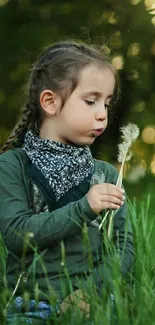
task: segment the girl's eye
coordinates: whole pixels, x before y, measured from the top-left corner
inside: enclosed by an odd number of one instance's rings
[[[95,101],[85,100],[85,101],[89,106],[90,104],[90,106],[95,104]]]

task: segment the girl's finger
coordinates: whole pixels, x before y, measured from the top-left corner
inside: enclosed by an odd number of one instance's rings
[[[121,198],[115,197],[117,196],[107,195],[102,195],[101,197],[101,201],[104,202],[108,202],[113,204],[120,205],[120,206],[124,204],[125,198],[123,195]]]
[[[104,202],[102,203],[102,207],[103,211],[105,209],[110,209],[115,210],[120,208],[120,205],[108,202]]]

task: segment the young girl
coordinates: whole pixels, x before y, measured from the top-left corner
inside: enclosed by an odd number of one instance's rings
[[[81,44],[62,42],[49,47],[39,58],[33,67],[30,78],[27,100],[20,119],[2,149],[2,153],[0,157],[0,229],[9,252],[7,262],[7,276],[9,288],[17,289],[14,304],[17,317],[31,319],[50,317],[53,310],[49,300],[52,291],[60,302],[68,295],[72,299],[76,295],[83,297],[82,288],[92,281],[100,293],[103,288],[112,288],[112,273],[111,260],[116,252],[120,257],[120,270],[124,277],[130,271],[133,260],[133,239],[130,225],[126,226],[127,213],[124,190],[119,187],[115,186],[118,174],[115,168],[106,162],[93,159],[89,147],[106,129],[108,122],[108,111],[118,92],[118,75],[106,56],[100,53],[92,47]],[[104,247],[102,231],[98,231],[99,219],[104,216],[105,209],[117,210],[114,220],[113,231],[113,241],[115,250],[110,256]],[[24,298],[22,293],[29,292],[29,309],[23,310]],[[85,245],[84,236],[86,230],[90,245]],[[63,301],[60,307],[63,312],[66,307]],[[12,317],[11,310],[8,314],[8,322]],[[92,264],[88,263],[91,252]],[[84,309],[90,309],[86,302]],[[36,298],[38,303],[36,309]]]

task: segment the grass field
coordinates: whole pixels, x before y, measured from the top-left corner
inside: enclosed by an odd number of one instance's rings
[[[79,310],[74,307],[64,315],[55,318],[46,324],[60,324],[67,325],[71,324],[76,325],[84,324],[97,325],[105,325],[116,324],[127,325],[131,324],[136,325],[155,325],[155,218],[155,214],[151,206],[154,206],[148,194],[144,201],[138,204],[136,201],[129,202],[129,211],[134,234],[135,250],[135,262],[133,270],[133,275],[128,279],[127,283],[124,283],[117,272],[115,272],[114,291],[115,303],[113,303],[113,299],[108,299],[106,294],[103,290],[103,297],[99,297],[93,287],[89,288],[90,299],[88,299],[91,306],[90,320],[87,320]],[[5,273],[3,279],[1,277],[0,306],[0,325],[6,324],[4,311],[7,312],[8,302],[12,292],[8,291],[7,285],[5,282]],[[0,263],[1,271],[5,272],[5,267],[4,260],[5,250],[2,245],[0,248]],[[23,324],[27,324],[27,323],[10,320],[11,325]],[[44,323],[36,321],[31,324],[44,324]],[[6,285],[1,285],[3,281]]]

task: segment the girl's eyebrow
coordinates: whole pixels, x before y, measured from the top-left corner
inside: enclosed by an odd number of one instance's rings
[[[96,96],[97,97],[101,97],[103,94],[101,92],[95,91],[89,91],[84,93],[85,96],[92,95]],[[111,94],[106,97],[111,99],[113,96],[113,94]]]

